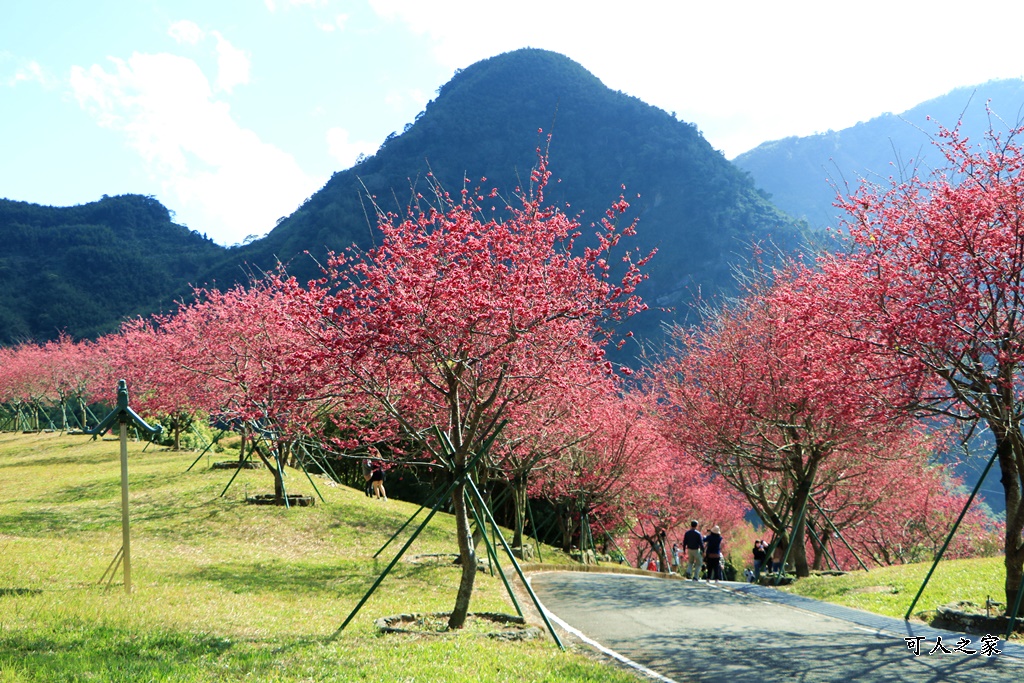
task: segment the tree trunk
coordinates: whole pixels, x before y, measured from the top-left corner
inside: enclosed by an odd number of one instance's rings
[[[572,549],[572,539],[576,529],[576,523],[573,518],[571,509],[565,508],[556,513],[559,527],[562,537],[562,548],[564,552],[569,553]]]
[[[462,568],[461,579],[454,607],[448,625],[450,629],[459,629],[464,626],[468,612],[477,570],[476,552],[469,523],[469,516],[466,501],[466,483],[461,483],[455,487],[452,496],[456,524],[457,538]]]
[[[283,472],[276,462],[275,465],[272,469],[274,477],[274,485],[275,503],[281,506],[284,502],[285,496],[285,490],[283,482]]]
[[[239,448],[239,461],[240,467],[245,458],[245,451],[248,432],[248,424],[246,421],[243,426]]]
[[[805,578],[809,576],[809,566],[806,553],[805,534],[805,523],[802,519],[800,524],[795,526],[792,537],[792,548],[790,552],[790,558],[794,565],[795,572],[797,577]]]
[[[807,525],[807,528],[816,532],[817,536],[810,534],[810,543],[812,551],[812,560],[811,569],[818,571],[825,569],[828,565],[827,536],[823,530],[814,530],[812,525]]]
[[[651,543],[652,547],[659,559],[659,564],[661,572],[668,573],[671,569],[665,550],[663,543],[655,538],[654,540],[648,539]],[[722,565],[724,568],[724,558],[721,559]]]
[[[807,559],[805,533],[807,518],[806,508],[808,504],[817,470],[817,460],[810,460],[804,468],[799,452],[793,455],[794,463],[792,471],[798,478],[796,488],[793,495],[793,527],[790,539],[791,547],[789,559],[793,562],[796,576],[803,578],[809,576],[809,567]]]
[[[1006,505],[1006,521],[1004,545],[1004,565],[1006,570],[1005,587],[1006,608],[1009,613],[1013,608],[1024,577],[1024,540],[1021,535],[1024,531],[1024,504],[1022,504],[1022,480],[1024,476],[1024,443],[1007,435],[997,440],[997,450]]]
[[[523,545],[524,527],[525,523],[527,500],[527,484],[526,477],[516,476],[511,483],[513,493],[514,507],[514,533],[512,543],[512,547],[520,547]]]
[[[276,458],[272,458],[265,454],[255,443],[251,443],[251,452],[254,452],[271,472],[274,479],[274,487],[275,503],[279,505],[283,504],[284,500],[284,495],[283,472],[279,466]]]

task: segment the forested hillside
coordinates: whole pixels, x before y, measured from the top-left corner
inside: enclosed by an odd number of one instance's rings
[[[498,190],[502,199],[512,201],[516,188],[525,185],[550,132],[550,165],[554,178],[547,200],[580,217],[585,240],[593,234],[589,228],[623,192],[641,221],[633,252],[659,249],[640,292],[656,311],[630,324],[634,330],[656,337],[662,320],[686,313],[698,292],[705,297],[732,290],[732,266],[746,258],[752,242],[770,240],[787,249],[799,244],[801,227],[771,204],[749,178],[710,146],[694,125],[606,86],[575,62],[554,52],[526,48],[485,60],[457,73],[406,129],[387,138],[376,153],[350,169],[335,173],[328,183],[260,241],[227,250],[170,221],[167,209],[150,197],[118,197],[64,210],[5,200],[0,209],[0,235],[11,245],[0,262],[0,282],[8,295],[0,308],[3,344],[25,338],[48,339],[65,329],[74,336],[88,336],[112,329],[123,316],[161,309],[188,291],[188,283],[227,285],[285,262],[290,272],[304,279],[319,274],[314,260],[354,244],[365,250],[374,244],[375,207],[403,214],[418,192],[428,195],[427,173],[456,196],[468,177],[470,186]]]
[[[171,305],[175,296],[180,296],[188,282],[194,282],[226,250],[185,227],[172,223],[168,210],[153,198],[128,194],[74,207],[51,207],[0,199],[0,325],[0,344],[7,345],[21,341],[54,339],[62,330],[77,338],[94,336],[115,329],[121,317],[148,313]]]
[[[317,274],[312,259],[301,254],[306,248],[315,255],[355,243],[364,248],[373,245],[373,209],[366,195],[373,195],[383,209],[403,213],[417,191],[427,194],[424,178],[429,172],[454,194],[461,190],[464,178],[484,189],[497,188],[503,198],[511,198],[516,187],[525,184],[550,131],[550,168],[557,181],[548,193],[550,202],[569,205],[569,214],[580,212],[584,226],[599,219],[623,190],[640,218],[636,250],[660,249],[649,268],[650,280],[641,291],[650,304],[686,312],[698,289],[706,296],[732,289],[731,266],[746,256],[752,241],[770,239],[789,249],[799,242],[799,227],[756,190],[752,181],[710,146],[694,125],[606,86],[575,62],[557,53],[525,48],[480,62],[456,74],[404,132],[389,137],[375,155],[332,177],[325,187],[262,240],[238,249],[223,266],[218,281],[240,272],[237,257],[263,268],[273,267],[275,257],[290,262],[289,270],[305,278]],[[656,335],[661,317],[653,314],[635,324]]]
[[[846,129],[804,137],[792,137],[765,143],[737,157],[734,162],[752,175],[758,185],[769,193],[775,204],[792,215],[806,220],[813,229],[835,224],[836,209],[832,205],[836,197],[833,182],[841,187],[848,181],[854,190],[860,178],[883,180],[891,176],[905,176],[919,168],[925,172],[941,162],[931,141],[938,131],[937,123],[952,129],[962,118],[962,130],[975,142],[980,143],[989,126],[1004,131],[1018,122],[1024,114],[1024,79],[1008,79],[957,89],[945,95],[925,102],[901,114],[886,114]]]

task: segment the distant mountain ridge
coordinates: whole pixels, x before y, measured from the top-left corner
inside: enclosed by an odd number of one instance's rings
[[[926,101],[899,115],[886,114],[843,130],[766,142],[734,159],[736,165],[751,174],[759,187],[768,192],[776,205],[791,215],[806,220],[813,229],[833,225],[837,211],[832,205],[836,194],[829,181],[842,185],[846,181],[854,189],[861,177],[883,179],[899,173],[901,166],[915,164],[924,169],[939,161],[930,141],[937,131],[936,123],[951,129],[963,117],[962,131],[979,143],[991,123],[985,106],[990,105],[996,117],[991,122],[999,131],[1016,124],[1024,117],[1024,79],[1006,79],[956,89],[945,95]]]
[[[311,259],[293,256],[303,249],[339,249],[353,242],[364,248],[373,245],[374,232],[367,223],[367,191],[386,209],[403,212],[428,172],[453,192],[462,189],[464,178],[487,189],[495,187],[506,197],[527,180],[548,132],[552,134],[549,165],[557,182],[548,188],[547,200],[557,206],[569,202],[569,214],[581,211],[584,225],[597,220],[625,186],[625,196],[641,217],[635,249],[660,249],[649,268],[650,278],[640,291],[650,303],[687,312],[695,294],[732,291],[732,267],[744,257],[753,241],[771,240],[785,248],[794,248],[802,240],[801,227],[758,192],[750,178],[713,149],[695,127],[635,98],[609,89],[580,65],[561,54],[537,49],[522,49],[478,62],[456,74],[403,133],[388,138],[377,153],[348,170],[336,173],[324,187],[263,239],[240,248],[238,256],[261,268],[272,267],[275,257],[290,260],[289,270],[303,276],[315,275]],[[664,316],[651,315],[638,326],[654,337]]]
[[[60,328],[80,337],[115,328],[121,316],[162,308],[188,291],[188,283],[226,285],[245,280],[247,273],[271,270],[279,259],[301,280],[318,274],[314,259],[354,244],[364,249],[372,246],[377,238],[367,192],[385,209],[404,212],[428,172],[454,193],[463,187],[465,178],[484,189],[497,188],[505,198],[526,182],[550,131],[550,167],[556,181],[548,188],[547,201],[581,213],[584,226],[598,219],[622,190],[641,218],[634,251],[659,248],[641,292],[654,307],[675,308],[685,315],[697,291],[707,296],[732,290],[732,267],[743,258],[752,242],[770,240],[790,249],[801,241],[801,226],[776,208],[755,186],[751,179],[712,148],[693,125],[606,86],[575,62],[558,53],[526,48],[484,60],[456,73],[411,125],[386,139],[376,154],[339,173],[261,240],[230,249],[221,248],[169,220],[168,211],[152,198],[108,198],[96,203],[105,210],[123,204],[126,215],[150,211],[147,232],[130,234],[113,214],[102,221],[95,205],[46,210],[48,218],[37,223],[67,220],[68,244],[98,240],[124,255],[115,263],[110,250],[94,257],[107,270],[152,271],[145,282],[121,278],[133,291],[120,306],[107,306],[105,290],[113,286],[112,280],[68,279],[47,297],[33,295],[32,308],[43,316],[30,324],[19,324],[10,310],[10,328],[19,333],[3,337],[6,343],[27,333],[36,339],[53,337]],[[43,254],[18,249],[19,264],[35,259],[58,281],[59,264],[81,258],[63,254],[60,240],[49,240]],[[668,314],[651,314],[631,327],[655,338]],[[27,224],[13,213],[0,211],[0,231],[23,232]],[[17,278],[4,281],[15,300],[24,296]],[[75,295],[74,314],[62,305]],[[124,234],[117,243],[109,236],[121,230]],[[158,238],[154,231],[166,231],[168,239]],[[170,260],[162,266],[148,258]]]
[[[65,331],[77,338],[93,337],[112,330],[122,318],[169,308],[190,283],[197,282],[227,250],[193,231],[173,223],[168,210],[153,197],[126,194],[72,207],[53,207],[0,199],[0,344],[9,345],[28,340],[46,341]]]

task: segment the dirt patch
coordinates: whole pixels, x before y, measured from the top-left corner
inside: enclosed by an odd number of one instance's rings
[[[246,503],[252,505],[277,505],[281,506],[285,505],[284,498],[278,500],[274,494],[261,494],[246,498]],[[309,507],[315,505],[315,497],[298,494],[289,494],[287,497],[287,503],[289,507]]]
[[[381,633],[396,634],[410,634],[426,636],[454,636],[462,633],[482,635],[490,638],[504,640],[526,640],[541,637],[542,633],[538,628],[528,625],[522,617],[498,613],[470,613],[463,628],[455,631],[448,629],[449,613],[440,612],[436,613],[420,613],[402,614],[376,619],[375,625]]]
[[[865,587],[861,587],[850,589],[849,593],[854,594],[897,594],[899,591],[895,588],[891,586],[867,586]]]
[[[231,460],[233,461],[223,461],[215,462],[211,465],[211,469],[245,469],[249,470],[264,469],[264,466],[262,462],[252,461],[249,460],[245,461]]]

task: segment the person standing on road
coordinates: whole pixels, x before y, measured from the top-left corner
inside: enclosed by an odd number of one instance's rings
[[[721,565],[722,549],[722,538],[719,525],[715,525],[710,532],[704,539],[708,581],[714,580],[716,583],[724,578]]]
[[[755,583],[759,581],[761,569],[764,565],[766,558],[766,547],[761,539],[755,541],[753,548],[753,562],[754,566],[753,577]]]
[[[771,569],[771,573],[780,573],[782,570],[782,565],[784,557],[784,552],[781,543],[776,545],[772,554]]]
[[[696,520],[692,520],[690,525],[690,529],[684,534],[683,541],[683,545],[687,555],[687,575],[694,580],[699,580],[701,567],[703,563],[702,553],[704,548],[704,540],[698,529],[699,524]]]

